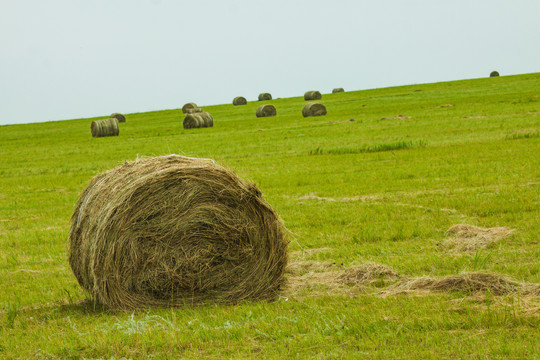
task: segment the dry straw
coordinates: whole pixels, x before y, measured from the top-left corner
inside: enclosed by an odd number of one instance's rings
[[[258,97],[258,101],[263,101],[272,100],[272,97],[270,93],[260,93]]]
[[[204,109],[196,107],[198,108],[190,108],[186,109],[185,113],[188,114],[199,113],[204,111],[202,110]]]
[[[235,303],[249,299],[273,300],[277,297],[284,283],[284,273],[287,263],[287,241],[284,235],[285,230],[277,214],[265,200],[257,187],[240,179],[232,172],[207,159],[199,159],[171,155],[160,157],[136,160],[95,176],[80,196],[71,219],[69,262],[80,285],[88,291],[96,302],[115,309],[137,309],[152,306],[179,306],[206,303]]]
[[[213,117],[209,113],[205,112],[198,112],[196,113],[192,113],[186,115],[183,121],[183,125],[184,129],[198,128],[213,127]]]
[[[93,137],[97,137],[118,136],[119,134],[119,127],[117,119],[112,117],[107,119],[94,121],[91,124],[91,132]]]
[[[323,104],[312,102],[310,102],[305,105],[302,110],[302,114],[304,117],[317,116],[322,116],[327,114],[327,112],[326,108]]]
[[[344,89],[342,88],[334,88],[332,91],[332,93],[337,93],[344,92]]]
[[[256,116],[259,117],[267,117],[276,116],[277,112],[275,106],[274,106],[270,104],[266,104],[258,107],[256,111]]]
[[[182,112],[184,113],[188,113],[188,109],[195,109],[199,107],[194,103],[192,102],[188,103],[186,103],[182,108]]]
[[[490,73],[490,77],[498,77],[499,75],[498,71],[493,71]]]
[[[115,118],[117,119],[119,123],[125,123],[126,121],[126,119],[124,115],[119,113],[112,113],[110,116],[110,118]]]
[[[320,100],[322,97],[321,93],[318,91],[306,91],[304,95],[304,100],[308,101],[313,100]]]
[[[247,103],[247,101],[245,97],[239,96],[240,97],[235,97],[233,100],[233,105],[246,105]]]

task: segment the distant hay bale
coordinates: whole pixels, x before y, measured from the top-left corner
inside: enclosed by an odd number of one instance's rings
[[[182,107],[182,111],[183,113],[187,113],[188,111],[188,109],[195,109],[199,107],[194,103],[192,102],[189,103],[187,103]]]
[[[493,71],[490,73],[490,77],[498,77],[499,75],[498,71]]]
[[[327,112],[326,108],[323,104],[312,102],[306,104],[305,105],[302,110],[302,114],[304,117],[317,116],[322,116],[327,114]]]
[[[112,113],[110,116],[110,118],[115,118],[117,119],[119,123],[125,123],[126,121],[126,119],[124,115],[119,113]]]
[[[199,112],[195,113],[187,114],[184,119],[183,124],[184,129],[199,128],[213,127],[213,117],[209,113],[205,112]]]
[[[270,93],[260,93],[258,97],[258,101],[263,101],[272,100],[272,97]]]
[[[245,97],[239,96],[240,97],[235,97],[233,100],[233,105],[246,105],[247,103],[247,101]]]
[[[259,117],[267,117],[276,116],[277,112],[275,106],[270,104],[266,104],[258,107],[256,111],[256,116]]]
[[[91,124],[91,132],[93,137],[97,137],[118,136],[119,134],[119,127],[117,118],[108,118],[108,119],[93,121]]]
[[[199,113],[204,111],[202,110],[204,109],[196,107],[198,108],[190,108],[186,109],[185,113],[188,114]]]
[[[344,89],[342,88],[334,88],[332,91],[332,93],[337,93],[344,92]]]
[[[318,91],[306,91],[304,95],[304,100],[308,101],[311,100],[320,100],[322,97],[321,93]]]
[[[69,263],[80,285],[92,295],[94,301],[114,309],[138,309],[153,306],[181,306],[208,303],[237,303],[246,299],[275,300],[284,284],[284,274],[288,259],[285,230],[277,214],[265,200],[256,185],[241,180],[232,172],[208,159],[198,159],[174,155],[132,161],[95,176],[80,196],[72,216],[69,237]]]

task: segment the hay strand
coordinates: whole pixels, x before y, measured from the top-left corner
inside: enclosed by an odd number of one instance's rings
[[[497,77],[499,76],[499,72],[497,71],[493,71],[490,73],[490,77]]]
[[[237,106],[238,105],[246,105],[247,103],[247,101],[245,97],[239,96],[240,97],[235,97],[233,100],[233,105]]]
[[[213,117],[209,113],[205,112],[197,112],[195,113],[191,113],[186,115],[183,121],[183,125],[184,129],[200,128],[213,127]]]
[[[258,101],[265,101],[272,100],[272,95],[269,93],[260,93],[258,97]]]
[[[93,121],[91,124],[91,132],[93,137],[97,137],[118,136],[119,134],[119,129],[118,120],[115,118],[108,118],[108,119]]]
[[[270,104],[266,104],[258,107],[256,111],[256,116],[259,117],[269,117],[276,116],[277,112],[276,107]]]
[[[322,116],[327,114],[327,112],[326,108],[323,104],[312,102],[310,102],[305,105],[302,110],[302,114],[304,117],[317,116]]]
[[[332,93],[339,93],[344,92],[344,89],[342,88],[334,88],[332,91]]]
[[[321,93],[318,91],[306,91],[304,95],[304,100],[309,101],[316,100],[320,100],[322,97]]]
[[[187,103],[182,107],[182,111],[185,115],[185,113],[188,113],[188,109],[195,109],[199,107],[194,103],[192,102],[189,103]]]
[[[125,123],[126,121],[126,119],[124,115],[119,113],[112,113],[110,116],[110,118],[115,118],[117,119],[119,123]]]
[[[79,198],[71,219],[69,261],[79,284],[91,294],[95,302],[117,309],[137,309],[152,306],[179,306],[206,303],[235,303],[248,299],[275,300],[283,285],[285,268],[287,264],[287,242],[284,236],[284,228],[277,214],[265,200],[257,187],[238,178],[234,173],[208,160],[169,155],[161,157],[136,160],[95,176]]]

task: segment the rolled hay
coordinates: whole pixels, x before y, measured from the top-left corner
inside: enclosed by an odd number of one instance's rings
[[[334,88],[332,91],[332,93],[337,93],[344,92],[344,89],[342,88]]]
[[[115,118],[117,119],[119,123],[125,123],[126,121],[126,119],[124,115],[119,113],[112,113],[110,116],[110,118]]]
[[[498,77],[499,75],[498,71],[493,71],[490,73],[490,77]]]
[[[185,113],[190,114],[203,112],[203,110],[204,109],[196,107],[198,108],[190,108],[186,109]]]
[[[183,121],[183,125],[184,129],[199,128],[213,127],[213,117],[209,113],[205,112],[198,112],[196,113],[191,113],[186,115]]]
[[[318,91],[306,91],[304,95],[304,100],[308,101],[311,100],[320,100],[322,97],[321,93]]]
[[[326,108],[323,104],[312,102],[310,102],[305,105],[302,110],[302,114],[304,117],[317,116],[322,116],[327,114],[327,112]]]
[[[91,132],[93,137],[97,137],[118,136],[119,134],[119,130],[118,119],[112,117],[107,119],[94,121],[91,124]]]
[[[256,117],[269,117],[276,116],[277,112],[275,106],[270,104],[266,104],[258,107],[256,111]]]
[[[258,101],[263,101],[272,100],[272,97],[270,93],[260,93],[258,97]]]
[[[188,103],[186,103],[182,108],[182,112],[185,113],[187,113],[188,109],[195,109],[199,107],[194,103],[192,102]]]
[[[239,96],[240,97],[235,97],[233,100],[233,105],[246,105],[247,103],[247,101],[245,97]]]
[[[246,183],[229,170],[216,164],[212,160],[192,158],[176,155],[135,160],[95,176],[80,196],[71,218],[69,262],[79,284],[91,294],[95,302],[116,309],[138,309],[153,306],[178,306],[208,303],[235,303],[249,299],[272,300],[276,298],[284,284],[284,274],[288,259],[285,229],[278,215],[266,201],[255,184]]]

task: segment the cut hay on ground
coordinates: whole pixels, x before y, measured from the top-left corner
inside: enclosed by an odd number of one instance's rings
[[[277,297],[283,285],[287,258],[287,242],[284,236],[284,228],[277,214],[265,200],[257,187],[238,178],[235,174],[207,159],[197,159],[174,155],[132,161],[94,177],[79,198],[71,219],[69,262],[80,285],[89,292],[97,303],[116,309],[137,309],[152,306],[179,306],[206,303],[235,303],[248,299],[272,300]]]
[[[258,107],[256,111],[256,117],[269,117],[276,116],[277,112],[275,106],[274,106],[270,104],[266,104]]]
[[[510,228],[504,227],[484,228],[466,224],[458,224],[449,228],[445,234],[449,237],[442,245],[447,249],[458,251],[475,251],[479,249],[488,247],[511,234],[514,231]]]
[[[196,113],[192,113],[186,115],[183,121],[183,125],[184,129],[201,128],[213,127],[213,117],[209,113],[205,112],[198,112]]]
[[[525,295],[532,295],[536,296],[540,295],[540,284],[528,283],[521,283],[507,277],[501,275],[476,272],[474,273],[467,273],[436,278],[428,277],[421,277],[404,280],[393,285],[385,289],[385,294],[391,294],[406,293],[416,291],[458,291],[465,292],[470,294],[489,291],[492,294],[497,296],[515,293],[519,293]]]
[[[192,102],[188,103],[187,103],[182,107],[182,111],[184,114],[187,113],[188,109],[195,109],[199,107],[194,103]]]
[[[119,134],[119,129],[118,120],[115,118],[111,118],[107,119],[94,121],[91,124],[91,132],[93,137],[97,137],[118,136]]]
[[[342,88],[334,88],[332,91],[332,93],[339,93],[344,92],[344,89]]]
[[[112,113],[110,116],[110,118],[115,118],[117,119],[119,123],[125,123],[126,121],[126,119],[124,115],[119,113]]]
[[[245,97],[239,96],[240,97],[235,97],[233,100],[233,105],[246,105],[247,103],[247,101]]]
[[[270,93],[260,93],[258,97],[258,101],[263,101],[272,100],[272,97]]]
[[[346,270],[340,275],[338,279],[345,284],[353,286],[364,285],[371,285],[375,283],[384,284],[384,280],[393,281],[397,280],[400,276],[396,272],[386,265],[367,263],[352,267]]]
[[[316,100],[320,100],[322,97],[321,93],[318,91],[306,91],[304,95],[304,100],[309,101]]]
[[[302,110],[302,115],[305,117],[318,116],[322,116],[327,114],[327,112],[326,108],[323,104],[312,102],[310,102],[305,105]]]
[[[499,75],[498,71],[493,71],[490,73],[490,77],[498,77]]]

